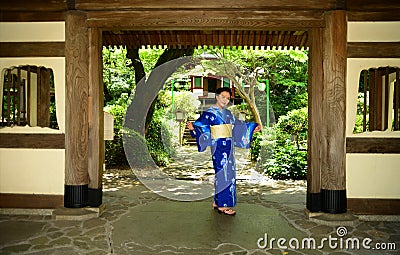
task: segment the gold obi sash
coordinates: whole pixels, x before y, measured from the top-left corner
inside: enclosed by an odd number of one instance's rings
[[[228,138],[232,137],[232,124],[221,124],[219,125],[214,125],[210,126],[211,135],[213,139],[222,138]]]

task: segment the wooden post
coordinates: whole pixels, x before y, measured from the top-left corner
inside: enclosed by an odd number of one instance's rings
[[[38,93],[37,100],[38,104],[37,111],[37,126],[44,127],[49,127],[50,125],[50,69],[47,69],[43,67],[38,67],[37,72],[38,70],[37,95]]]
[[[88,84],[89,80],[88,67],[89,54],[88,53],[88,35],[86,23],[86,14],[78,11],[69,11],[66,13],[65,30],[66,35],[65,48],[66,74],[66,84],[65,91],[66,95],[65,114],[65,182],[64,207],[83,207],[87,205],[88,185]]]
[[[7,72],[7,116],[6,114],[7,121],[7,125],[8,127],[11,126],[11,97],[12,77],[12,69],[8,69]],[[3,116],[3,120],[4,122],[4,118]],[[1,115],[4,116],[4,115],[5,114]]]
[[[323,37],[324,59],[323,67],[324,73],[323,79],[322,108],[323,113],[322,122],[322,126],[321,155],[322,159],[321,178],[321,193],[322,211],[330,213],[342,213],[347,211],[346,184],[346,173],[345,169],[346,163],[346,151],[345,140],[346,136],[345,132],[346,128],[346,86],[345,82],[346,78],[347,48],[347,18],[346,11],[338,10],[325,13],[325,22],[326,24]]]
[[[375,98],[376,100],[375,118],[376,122],[376,130],[383,131],[383,118],[382,120],[383,112],[383,97],[382,76],[381,72],[377,67],[375,70],[376,76],[375,74],[375,79],[376,83],[375,84],[375,88],[377,93]]]
[[[309,31],[310,40],[309,63],[308,111],[309,115],[308,116],[309,127],[308,132],[308,161],[307,184],[307,209],[312,212],[316,212],[321,210],[321,147],[322,134],[320,128],[323,123],[322,118],[322,111],[321,104],[323,89],[323,29],[319,28],[315,28]]]
[[[363,70],[363,81],[364,89],[363,87],[364,98],[363,115],[363,131],[364,133],[367,129],[367,107],[368,103],[367,98],[368,100],[367,93],[368,84],[367,80],[368,74],[369,72],[367,70]]]
[[[371,69],[373,68],[369,69],[370,78],[369,83],[369,127],[369,131],[373,131],[376,130],[376,105],[377,95],[375,79],[376,75],[375,69]]]
[[[89,28],[89,113],[89,131],[88,166],[89,181],[88,192],[88,206],[99,207],[102,203],[102,180],[104,157],[104,120],[103,107],[104,103],[103,94],[104,87],[102,77],[102,38],[101,31],[96,28]]]
[[[400,130],[399,116],[400,112],[400,70],[398,67],[396,70],[396,81],[394,85],[394,129],[395,131]]]
[[[31,90],[31,67],[32,66],[28,65],[27,70],[27,95],[26,110],[27,116],[26,123],[27,125],[31,125],[30,120],[31,113],[30,112],[31,108],[30,108]]]
[[[383,126],[383,130],[384,130],[388,129],[388,125],[389,117],[388,112],[389,114],[389,94],[390,88],[389,77],[390,71],[389,67],[386,67],[385,70],[385,80],[383,89],[384,89],[385,96],[383,116],[384,120]]]
[[[23,98],[21,96],[21,68],[20,65],[17,69],[17,80],[16,85],[14,88],[14,92],[17,99],[17,125],[20,126],[21,124],[21,100],[23,100]]]

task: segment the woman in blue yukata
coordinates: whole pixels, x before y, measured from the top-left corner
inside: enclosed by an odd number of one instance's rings
[[[231,112],[225,108],[229,104],[231,96],[231,90],[226,87],[216,89],[216,104],[208,109],[193,123],[187,121],[187,125],[193,137],[197,137],[196,138],[199,153],[205,151],[207,146],[211,146],[211,150],[213,165],[215,172],[215,180],[214,184],[215,190],[213,206],[220,213],[228,215],[234,215],[237,213],[229,207],[236,206],[236,168],[234,154],[234,146],[242,148],[249,148],[253,132],[261,131],[261,126],[256,123],[237,120]]]

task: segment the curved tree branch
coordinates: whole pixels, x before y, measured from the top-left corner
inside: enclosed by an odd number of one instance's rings
[[[147,98],[146,93],[152,93],[149,91],[149,87],[152,80],[151,77],[153,77],[155,73],[151,73],[146,81],[146,76],[143,65],[140,58],[139,53],[139,49],[128,49],[127,57],[131,59],[134,66],[135,72],[135,78],[137,86],[136,89],[135,98]],[[187,48],[177,49],[167,48],[163,53],[158,59],[153,69],[153,70],[165,63],[170,61],[181,57],[193,55],[194,48]],[[158,95],[150,102],[152,102],[146,113],[146,119],[145,123],[144,132],[146,134],[150,125],[155,109],[155,105]],[[145,89],[141,89],[144,85]],[[154,93],[158,94],[158,91],[154,92]]]
[[[223,59],[219,59],[218,61],[210,61],[205,64],[208,68],[212,69],[216,74],[227,77],[233,82],[237,92],[242,99],[246,102],[255,119],[258,124],[262,126],[261,118],[257,107],[255,102],[254,87],[257,82],[256,78],[245,74],[244,70],[241,70],[240,67],[231,62],[227,61]],[[249,94],[244,90],[241,84],[241,80],[250,85],[250,89]]]

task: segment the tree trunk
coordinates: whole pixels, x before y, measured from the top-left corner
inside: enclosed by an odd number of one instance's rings
[[[240,84],[237,80],[235,76],[228,73],[223,74],[228,77],[230,80],[234,82],[234,86],[236,89],[236,91],[239,95],[247,104],[255,119],[255,122],[262,126],[262,123],[260,115],[257,107],[254,101],[255,101],[254,94],[254,85],[253,88],[253,99],[244,91]]]
[[[186,56],[192,56],[194,52],[194,48],[179,49],[175,49],[167,48],[159,58],[157,62],[154,67],[155,68],[174,59],[175,59]],[[155,104],[157,100],[157,96],[153,101],[147,114],[145,126],[145,134],[147,134],[154,112],[155,108]]]
[[[128,48],[127,51],[127,56],[130,60],[131,59],[135,72],[135,81],[136,85],[139,84],[140,80],[143,78],[145,78],[145,73],[143,64],[141,61],[139,54],[139,50],[138,48],[134,48],[132,49]]]
[[[144,67],[139,55],[139,48],[127,49],[127,56],[132,62],[134,67],[135,73],[135,80],[137,86],[141,80],[146,78]],[[194,48],[181,49],[175,49],[167,48],[159,58],[156,63],[153,69],[171,60],[184,56],[189,56],[193,55]],[[156,102],[158,97],[156,97],[153,101],[147,114],[145,126],[145,134],[147,134],[148,129],[154,113],[155,107]],[[146,85],[146,81],[140,84]],[[141,97],[141,95],[135,95],[135,96]]]
[[[236,91],[239,95],[247,104],[254,117],[256,122],[262,127],[262,123],[261,118],[257,107],[255,103],[254,88],[255,83],[256,85],[256,80],[254,77],[250,77],[242,75],[242,71],[236,64],[229,61],[223,60],[225,59],[220,59],[220,61],[211,62],[204,68],[209,68],[215,71],[216,74],[229,78],[234,84]],[[240,78],[246,81],[247,84],[250,84],[250,90],[248,95],[244,89],[243,89],[240,83]]]
[[[248,95],[245,92],[241,87],[236,81],[233,76],[232,79],[234,82],[235,87],[238,94],[244,99],[251,111],[255,119],[255,122],[262,126],[262,123],[260,115],[257,107],[255,103],[254,92],[254,86],[253,89],[253,99]]]

